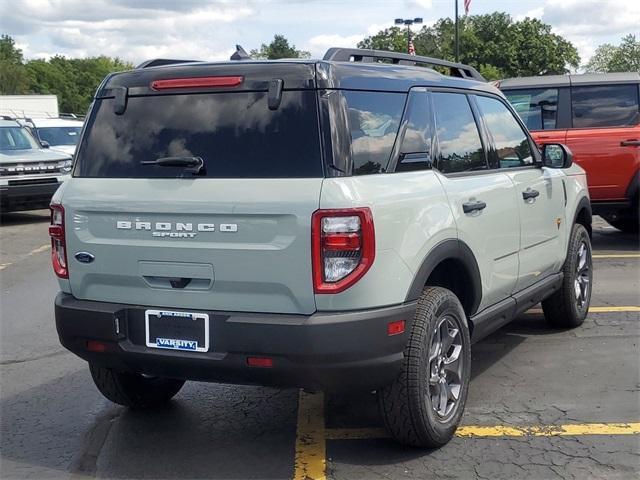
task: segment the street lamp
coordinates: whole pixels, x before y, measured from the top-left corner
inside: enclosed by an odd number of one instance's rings
[[[396,18],[394,22],[397,25],[407,25],[407,52],[410,53],[411,37],[411,33],[410,26],[414,24],[422,24],[424,19],[417,17],[412,19],[408,19]]]

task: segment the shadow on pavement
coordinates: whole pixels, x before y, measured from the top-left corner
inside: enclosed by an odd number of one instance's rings
[[[16,212],[0,212],[0,225],[4,226],[23,225],[37,223],[48,222],[50,218],[49,210],[34,210],[36,211]]]

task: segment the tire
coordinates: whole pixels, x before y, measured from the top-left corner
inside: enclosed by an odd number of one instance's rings
[[[591,243],[587,230],[581,224],[575,224],[572,229],[567,256],[563,269],[564,278],[561,288],[542,302],[542,306],[546,321],[553,327],[562,328],[574,328],[582,324],[588,312],[592,290],[593,272]]]
[[[140,374],[121,372],[111,369],[90,364],[90,370],[94,383],[103,396],[114,403],[133,408],[143,408],[159,406],[166,403],[179,392],[186,381],[155,377],[146,377]]]
[[[453,436],[462,416],[469,387],[471,358],[469,329],[465,313],[457,297],[449,290],[438,287],[427,287],[423,291],[418,301],[409,339],[404,352],[404,363],[399,377],[391,384],[380,389],[378,393],[379,408],[386,428],[393,438],[403,444],[418,447],[436,448],[445,445]],[[443,356],[438,342],[445,332],[445,327],[452,344]],[[449,392],[443,405],[439,400],[443,382],[448,387],[444,390]],[[457,355],[457,366],[452,361],[448,370],[442,362],[443,358],[451,359]],[[453,395],[456,390],[458,394],[457,400]]]

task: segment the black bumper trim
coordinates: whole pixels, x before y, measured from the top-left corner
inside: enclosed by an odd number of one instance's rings
[[[205,311],[210,317],[210,351],[205,353],[161,350],[146,347],[144,336],[144,310],[151,307],[80,300],[61,292],[55,299],[56,324],[61,343],[68,349],[89,362],[116,369],[183,379],[229,383],[293,386],[333,391],[373,389],[394,381],[400,370],[416,305],[412,302],[395,306],[362,311],[327,312],[310,315],[260,314],[252,313]],[[246,356],[265,356],[273,358],[274,368],[256,368],[246,366]],[[387,336],[387,323],[396,320],[406,320],[405,333],[393,336]],[[87,340],[98,340],[108,345],[105,352],[87,351]]]
[[[4,185],[0,187],[0,204],[4,211],[13,211],[35,209],[48,208],[52,197],[62,183],[61,181],[46,183],[34,183],[14,184]]]

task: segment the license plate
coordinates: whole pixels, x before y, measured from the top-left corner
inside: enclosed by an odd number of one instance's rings
[[[208,314],[188,312],[182,312],[162,310],[145,310],[145,320],[146,342],[147,347],[184,351],[205,352],[209,351],[209,318]]]

